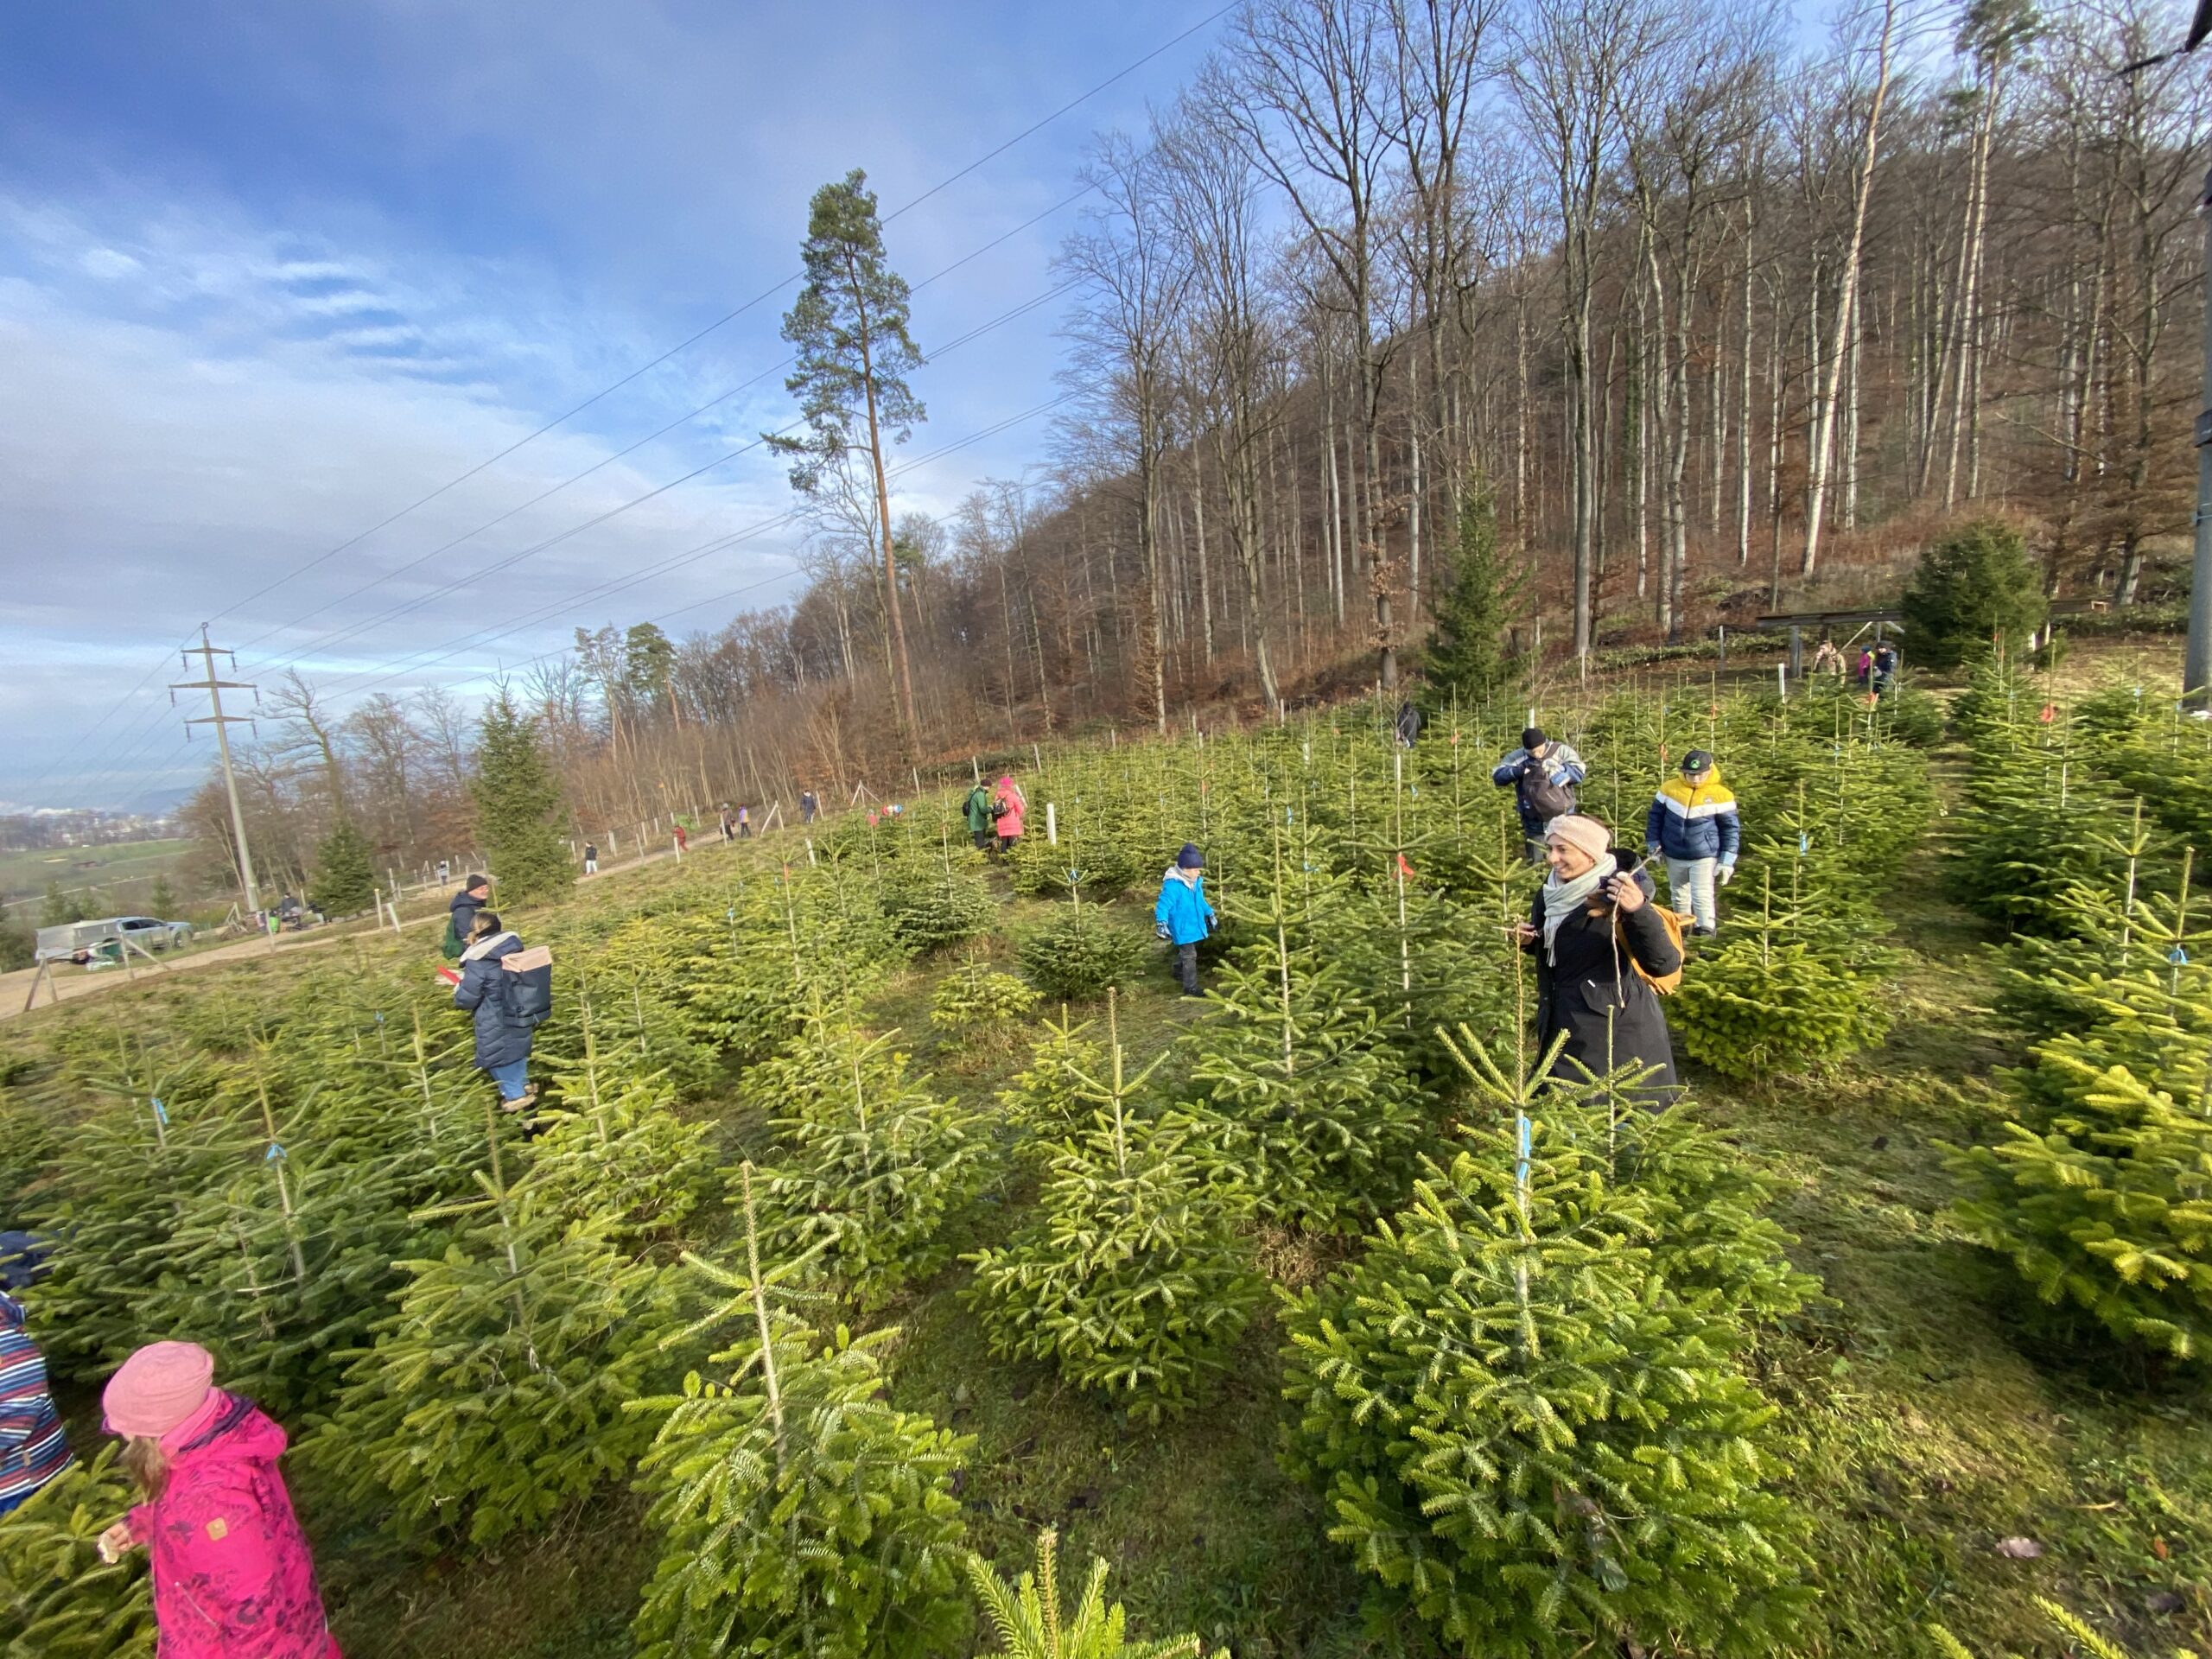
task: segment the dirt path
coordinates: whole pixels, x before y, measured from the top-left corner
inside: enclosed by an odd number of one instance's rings
[[[177,957],[158,956],[158,968],[133,955],[124,972],[106,969],[89,973],[73,964],[59,964],[37,990],[37,1007],[43,1009],[58,1001],[67,1001],[213,963],[264,958],[363,936],[367,925],[346,923],[301,933],[279,935],[273,945],[267,938],[254,938]],[[38,971],[35,968],[0,974],[0,1021],[16,1019],[29,1012],[26,1004]],[[663,849],[619,862],[603,862],[597,876],[579,879],[579,887],[607,881],[674,858],[673,849]],[[442,906],[427,914],[402,919],[403,931],[443,923],[446,912]],[[702,837],[691,847],[689,857],[712,856],[724,843]],[[749,842],[728,843],[732,846],[756,844]]]

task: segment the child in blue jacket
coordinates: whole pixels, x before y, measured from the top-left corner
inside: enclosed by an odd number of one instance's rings
[[[1185,842],[1173,864],[1165,871],[1160,893],[1155,906],[1156,933],[1176,948],[1182,994],[1188,997],[1199,996],[1196,946],[1211,932],[1217,915],[1205,897],[1203,885],[1203,856],[1194,843]]]

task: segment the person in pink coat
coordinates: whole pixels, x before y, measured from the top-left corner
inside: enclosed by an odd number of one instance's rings
[[[101,1552],[111,1560],[139,1545],[149,1552],[159,1659],[340,1659],[339,1647],[328,1631],[308,1546],[276,1464],[288,1442],[283,1430],[251,1402],[213,1387],[213,1356],[196,1344],[162,1341],[137,1350],[109,1381],[102,1400],[107,1428],[128,1440],[123,1459],[147,1500],[102,1535]]]
[[[999,780],[993,795],[995,825],[1000,852],[1005,853],[1022,836],[1027,806],[1026,797],[1010,774],[1004,774]]]

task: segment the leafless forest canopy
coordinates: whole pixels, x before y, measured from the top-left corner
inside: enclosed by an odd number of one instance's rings
[[[1871,0],[1811,35],[1778,7],[1727,0],[1254,0],[1186,88],[1140,132],[1101,133],[1090,146],[1083,220],[1065,243],[1067,410],[1034,467],[981,486],[942,518],[893,505],[899,605],[912,659],[919,753],[906,754],[892,690],[890,606],[872,492],[817,496],[802,596],[677,641],[648,624],[592,631],[507,688],[539,715],[581,835],[621,835],[669,812],[889,785],[922,766],[1109,724],[1128,730],[1398,680],[1413,668],[1468,490],[1490,492],[1503,544],[1534,577],[1523,640],[1563,654],[1628,639],[1681,641],[1767,607],[1885,580],[1947,516],[1994,510],[2026,525],[2053,592],[2148,599],[2190,509],[2203,264],[2194,216],[2206,134],[2205,69],[2193,59],[2119,73],[2180,42],[2185,10],[2143,0],[1974,0],[1963,9]],[[352,815],[395,868],[467,850],[472,722],[448,696],[378,696],[340,713],[296,678],[278,697],[277,735],[247,755],[248,829],[274,883],[296,885],[334,813]],[[213,887],[226,882],[228,822],[217,787],[192,804]]]

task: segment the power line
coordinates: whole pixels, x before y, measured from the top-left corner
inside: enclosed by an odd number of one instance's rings
[[[723,327],[803,278],[804,271],[792,273],[753,296],[690,335],[474,466],[227,607],[209,620],[220,620],[336,556],[460,486],[720,330]],[[1237,0],[1217,10],[882,217],[881,223],[894,221],[1234,10]]]
[[[768,441],[759,437],[563,531],[503,557],[359,623],[324,634],[301,650],[324,648],[353,639],[504,570],[662,495],[760,447]],[[938,349],[938,359],[1049,302],[1075,284],[1067,282],[1015,306]],[[777,435],[787,435],[804,423],[795,421],[787,424]]]
[[[804,510],[794,508],[670,557],[658,564],[555,601],[494,630],[479,630],[444,646],[431,646],[397,666],[352,688],[350,694],[364,693],[528,628],[557,613],[613,595],[801,518]],[[979,429],[924,455],[911,458],[887,474],[892,480],[1063,405],[1078,395],[1071,391]],[[744,585],[724,594],[690,602],[666,614],[671,616],[788,578],[793,572],[785,570]],[[324,688],[334,694],[360,675],[342,677]],[[534,663],[560,654],[556,650],[527,660]]]
[[[246,641],[240,648],[248,650],[340,605],[346,604],[458,547],[600,471],[760,383],[797,360],[793,355],[784,359],[517,505],[338,598],[329,600]],[[1087,186],[979,246],[912,287],[918,293],[1090,194],[1096,187]],[[302,648],[308,650],[331,642],[327,633]],[[963,336],[939,350],[950,350],[969,337]],[[337,634],[341,640],[357,631],[348,629]]]
[[[223,620],[283,587],[442,496],[562,425],[652,370],[657,368],[791,285],[803,273],[795,273],[749,298],[683,340],[584,399],[496,453],[411,501],[380,520],[216,613],[210,621]],[[1094,85],[954,173],[883,216],[883,223],[899,219],[1123,79],[1218,21],[1236,8],[1235,0],[1217,9],[1173,37]],[[162,668],[159,661],[86,731],[87,743],[156,678]],[[96,766],[121,743],[126,756],[143,748],[143,741],[134,740],[130,734],[158,721],[158,709],[155,709],[153,723],[143,718],[132,723],[105,746],[92,764]],[[1065,206],[1064,201],[927,279],[933,281]],[[58,762],[46,769],[33,784],[34,790],[42,790],[66,762]],[[249,644],[259,643],[271,636],[264,632]],[[319,614],[323,607],[306,615]]]

